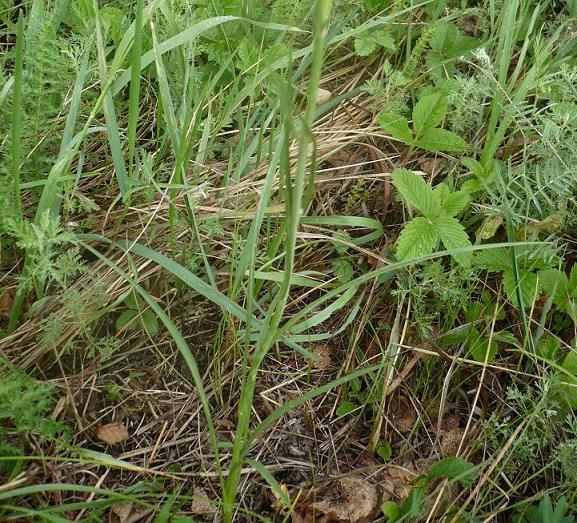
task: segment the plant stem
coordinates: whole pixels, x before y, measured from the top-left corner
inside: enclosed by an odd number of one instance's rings
[[[258,373],[262,362],[277,338],[277,330],[281,322],[286,304],[288,300],[294,266],[297,235],[302,211],[302,202],[306,180],[306,174],[315,115],[317,93],[319,86],[324,57],[324,43],[328,28],[332,4],[332,0],[317,0],[315,13],[311,73],[307,93],[307,103],[299,134],[299,146],[296,170],[293,183],[287,183],[286,189],[288,194],[287,203],[286,253],[284,261],[284,273],[281,286],[271,305],[269,315],[263,323],[260,336],[256,343],[252,362],[248,373],[243,383],[238,411],[238,418],[234,441],[229,473],[223,489],[223,521],[227,523],[233,521],[234,504],[242,466],[245,456],[243,451],[250,425],[252,404]]]

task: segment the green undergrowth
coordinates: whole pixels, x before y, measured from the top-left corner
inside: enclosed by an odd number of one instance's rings
[[[153,521],[284,521],[314,512],[330,521],[325,502],[311,502],[335,476],[362,474],[364,461],[412,470],[411,480],[368,511],[378,521],[459,521],[572,522],[577,518],[577,423],[577,272],[575,242],[577,183],[577,2],[534,1],[238,0],[33,0],[0,4],[0,250],[0,515],[0,519],[49,521],[121,519],[119,505],[144,512]],[[155,450],[144,461],[130,437],[121,448],[103,445],[96,428],[124,417],[147,429],[140,446]],[[283,458],[271,444],[279,430],[299,426],[321,449]],[[159,414],[186,397],[174,412],[187,414],[176,427]],[[460,435],[458,446],[447,451],[447,418]],[[296,456],[311,466],[303,478],[289,468]],[[403,404],[411,426],[402,426],[396,404]],[[328,459],[324,439],[332,441]]]

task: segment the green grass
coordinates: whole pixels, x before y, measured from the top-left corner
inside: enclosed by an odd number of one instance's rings
[[[569,522],[576,520],[577,278],[575,241],[577,178],[577,62],[574,3],[549,0],[415,2],[370,0],[286,0],[211,2],[200,0],[31,1],[1,6],[0,161],[0,426],[0,520],[106,521],[126,510],[158,522],[332,520],[370,521],[455,521]],[[98,438],[98,428],[113,421],[125,424],[130,438],[110,446]]]

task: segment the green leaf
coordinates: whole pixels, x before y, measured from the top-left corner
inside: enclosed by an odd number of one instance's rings
[[[412,132],[409,127],[408,120],[402,116],[392,113],[384,113],[379,116],[378,121],[379,124],[384,131],[393,138],[407,145],[412,145],[414,142]]]
[[[539,280],[537,274],[527,270],[519,269],[519,282],[515,281],[514,271],[511,268],[503,272],[503,287],[506,295],[509,300],[515,307],[519,307],[518,299],[516,290],[518,285],[523,301],[524,307],[530,307],[536,299],[540,288]]]
[[[440,215],[435,220],[435,226],[442,243],[447,250],[448,250],[471,246],[471,243],[467,234],[463,226],[455,218],[445,215]],[[464,266],[470,265],[470,254],[466,253],[452,255],[458,263]]]
[[[154,312],[150,310],[145,310],[142,314],[140,319],[148,334],[152,336],[156,335],[159,331],[159,325],[158,320]]]
[[[450,194],[444,198],[441,204],[441,208],[450,216],[455,216],[463,212],[469,203],[470,199],[469,193],[465,191],[458,191]]]
[[[556,269],[548,268],[550,269],[545,269],[538,272],[539,280],[544,291],[547,295],[552,297],[554,302],[558,307],[562,307],[565,305],[565,301],[569,294],[569,280],[563,271]]]
[[[492,249],[488,249],[477,252],[474,258],[475,265],[490,272],[498,272],[509,269],[511,262],[511,258],[506,248],[500,247]]]
[[[419,211],[426,217],[433,218],[439,214],[440,208],[440,199],[438,195],[434,193],[431,187],[423,178],[412,171],[405,169],[395,169],[392,174],[392,182],[395,187],[400,193],[405,201],[411,206]]]
[[[345,401],[340,404],[336,410],[337,417],[341,417],[349,414],[356,410],[359,406],[356,404],[352,402],[348,401]]]
[[[451,192],[448,186],[445,182],[443,182],[434,187],[434,193],[438,195],[441,202],[443,202],[451,193]]]
[[[413,487],[408,497],[402,502],[401,510],[404,516],[411,519],[416,518],[422,515],[423,510],[423,506],[425,491],[423,486]]]
[[[347,260],[343,258],[338,258],[332,262],[333,268],[337,277],[341,283],[347,283],[352,279],[354,274],[354,270],[352,264]]]
[[[387,461],[391,459],[392,453],[392,448],[390,442],[386,441],[379,443],[375,450],[377,454],[383,461]]]
[[[439,241],[439,236],[436,227],[427,219],[423,217],[417,217],[405,225],[399,237],[397,245],[397,258],[400,260],[412,259],[427,255],[433,252]]]
[[[537,349],[538,354],[543,357],[550,360],[555,360],[560,352],[561,346],[561,342],[559,338],[555,336],[551,335],[547,335],[542,338],[540,343]]]
[[[132,331],[138,329],[138,322],[132,320],[138,315],[138,310],[130,309],[125,311],[117,318],[115,326],[117,331],[119,331],[125,327],[130,323],[127,329],[128,331]]]
[[[383,503],[381,507],[381,511],[386,518],[387,516],[387,523],[394,523],[400,519],[401,515],[401,509],[397,502],[392,501],[388,501]]]
[[[498,345],[495,340],[488,337],[477,332],[477,335],[472,338],[469,344],[468,348],[474,360],[482,363],[485,362],[489,363],[493,361],[498,351]]]
[[[477,475],[476,467],[462,458],[453,457],[443,459],[438,462],[432,467],[427,476],[429,481],[435,480],[441,478],[456,480],[463,486],[469,486],[474,482]]]
[[[563,373],[559,373],[561,382],[560,387],[562,393],[569,406],[574,409],[577,408],[577,352],[571,350],[565,358],[562,364],[563,369],[567,371],[569,375]]]
[[[576,262],[571,269],[569,277],[568,294],[572,297],[577,297],[577,264]]]
[[[377,48],[377,43],[369,34],[364,34],[354,39],[354,43],[355,53],[360,57],[366,57],[373,53]]]
[[[412,115],[413,121],[413,126],[418,142],[421,136],[438,126],[442,121],[447,111],[448,102],[446,95],[439,93],[422,96],[413,109]]]
[[[469,148],[468,144],[460,137],[454,133],[440,128],[434,128],[426,131],[416,142],[417,146],[428,151],[435,152],[463,152],[468,150]]]

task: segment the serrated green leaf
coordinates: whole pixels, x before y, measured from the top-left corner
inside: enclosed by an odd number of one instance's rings
[[[434,193],[438,195],[441,202],[443,202],[451,193],[450,189],[446,183],[443,182],[434,187]]]
[[[421,212],[424,216],[432,218],[439,214],[440,208],[440,199],[438,195],[434,193],[430,185],[420,176],[412,171],[405,169],[395,169],[392,174],[392,183],[409,205]]]
[[[547,359],[551,360],[555,360],[560,352],[561,346],[561,342],[559,338],[555,336],[551,335],[545,335],[541,340],[539,345],[537,348],[537,353],[541,356]]]
[[[448,250],[471,246],[471,243],[467,234],[463,226],[453,217],[445,215],[439,215],[435,220],[435,225],[442,243],[447,250]],[[471,255],[468,253],[454,254],[453,256],[458,263],[464,266],[470,265]]]
[[[524,307],[531,307],[536,299],[540,288],[539,280],[537,274],[527,270],[519,269],[519,280],[517,283],[512,269],[509,269],[503,272],[503,288],[508,299],[515,307],[519,307],[517,292],[517,287],[519,287],[523,302]]]
[[[129,324],[127,330],[132,331],[138,329],[138,322],[133,320],[138,314],[138,310],[130,309],[125,311],[117,318],[115,326],[117,331],[119,331]]]
[[[574,409],[577,408],[577,352],[571,350],[562,362],[562,366],[569,374],[559,372],[560,382],[561,380],[560,388],[565,400],[566,400],[570,407]]]
[[[369,34],[364,34],[354,39],[354,43],[355,53],[360,57],[367,57],[375,51],[377,47],[377,43]]]
[[[558,306],[563,306],[566,298],[568,297],[569,287],[569,280],[563,271],[550,268],[539,271],[538,275],[542,288],[547,295],[552,297],[554,303]]]
[[[443,459],[438,462],[432,467],[427,476],[428,480],[430,481],[442,478],[456,480],[464,486],[469,486],[475,481],[477,474],[476,467],[462,458],[452,457]]]
[[[472,158],[466,158],[461,159],[461,163],[477,178],[481,179],[486,177],[486,172],[481,163],[476,160]]]
[[[474,258],[474,264],[477,266],[490,272],[498,272],[509,269],[511,265],[511,258],[506,248],[500,247],[492,249],[488,249],[477,252]]]
[[[468,144],[460,137],[454,133],[440,128],[428,129],[417,141],[417,146],[428,151],[435,152],[463,152],[468,150],[469,148]]]
[[[405,225],[399,237],[397,245],[397,258],[400,260],[412,259],[427,255],[433,252],[439,241],[439,236],[435,225],[427,219],[423,217],[417,217]]]
[[[446,95],[439,93],[422,96],[413,109],[412,115],[413,121],[413,127],[418,141],[420,141],[420,137],[439,125],[442,121],[447,111],[448,102]]]
[[[495,340],[488,337],[477,332],[476,335],[473,335],[468,345],[468,349],[474,360],[482,363],[485,362],[489,363],[493,361],[498,351],[498,345]]]
[[[452,217],[463,212],[469,203],[470,199],[470,195],[465,191],[456,191],[448,195],[442,200],[441,207],[448,215]]]
[[[393,138],[407,145],[411,145],[414,143],[412,132],[409,127],[408,120],[405,118],[399,115],[391,113],[384,113],[379,116],[378,121],[379,124],[384,131]]]
[[[145,310],[142,314],[140,319],[148,334],[152,336],[156,335],[159,331],[159,325],[158,320],[154,312],[150,310]]]

